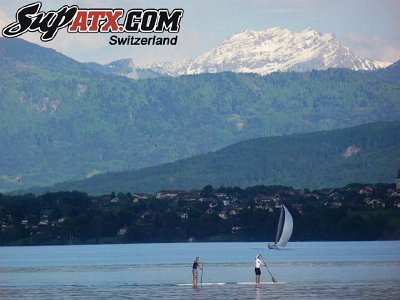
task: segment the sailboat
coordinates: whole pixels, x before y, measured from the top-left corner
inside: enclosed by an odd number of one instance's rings
[[[280,216],[277,231],[275,242],[276,243],[272,243],[268,244],[268,248],[271,249],[277,249],[285,247],[289,240],[292,234],[293,230],[293,219],[290,213],[286,207],[285,207],[282,203]]]

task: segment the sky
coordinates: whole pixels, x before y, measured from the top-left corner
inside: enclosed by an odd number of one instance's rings
[[[40,41],[38,32],[25,34],[20,37],[56,50],[79,61],[105,63],[124,58],[132,58],[136,65],[141,66],[155,62],[176,61],[195,57],[214,48],[229,36],[247,29],[262,30],[273,27],[279,27],[299,32],[311,27],[320,32],[333,33],[339,38],[343,45],[352,49],[354,53],[363,57],[386,62],[393,62],[400,59],[400,0],[288,0],[200,0],[142,1],[128,0],[118,1],[106,0],[78,1],[42,0],[42,11],[56,10],[67,4],[75,4],[82,8],[122,8],[126,10],[136,8],[167,8],[171,10],[175,8],[184,8],[177,46],[109,46],[109,34],[91,33],[70,34],[64,29],[60,31],[53,41],[44,43]],[[35,1],[4,0],[0,1],[0,29],[15,21],[15,14],[19,8]]]

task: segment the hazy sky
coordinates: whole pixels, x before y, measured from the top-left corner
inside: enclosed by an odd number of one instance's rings
[[[137,8],[183,8],[185,12],[181,22],[181,28],[177,46],[112,46],[108,44],[109,36],[105,34],[68,34],[64,28],[53,41],[45,43],[39,41],[39,32],[22,35],[22,37],[46,47],[53,48],[79,61],[94,61],[103,63],[108,62],[121,58],[133,58],[137,65],[142,65],[147,63],[165,61],[174,61],[186,58],[192,58],[218,45],[228,36],[246,29],[259,30],[277,26],[298,32],[310,27],[322,32],[330,32],[335,34],[345,46],[349,47],[358,55],[376,60],[393,62],[400,59],[400,0],[291,0],[212,0],[132,1],[128,0],[120,1],[107,0],[103,1],[65,1],[43,0],[42,11],[57,9],[66,4],[76,4],[81,8],[122,8],[126,9]],[[18,8],[35,1],[1,0],[0,5],[0,29],[15,20],[15,14]]]

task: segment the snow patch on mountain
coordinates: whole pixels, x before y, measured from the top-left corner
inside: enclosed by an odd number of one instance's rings
[[[355,54],[348,48],[343,46],[339,40],[331,33],[322,33],[310,28],[298,33],[294,33],[287,29],[276,27],[260,31],[246,30],[229,37],[216,48],[201,55],[194,59],[189,59],[179,62],[174,62],[157,63],[145,66],[145,68],[164,74],[172,76],[187,75],[205,73],[214,73],[228,71],[243,73],[257,73],[263,75],[278,71],[293,71],[324,70],[330,68],[347,68],[355,70],[373,70],[385,67],[390,64],[360,57]]]

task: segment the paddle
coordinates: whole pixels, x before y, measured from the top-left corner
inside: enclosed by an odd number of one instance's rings
[[[202,271],[201,274],[201,286],[203,286],[203,274],[204,264],[202,264],[201,271]]]
[[[267,270],[271,277],[273,282],[276,283],[277,283],[277,280],[274,278],[265,262],[263,259],[263,258],[260,254],[261,259],[263,263],[267,269]]]
[[[269,270],[267,265],[265,264],[266,267],[271,277],[273,282],[276,283],[277,283],[277,281],[273,276]]]

